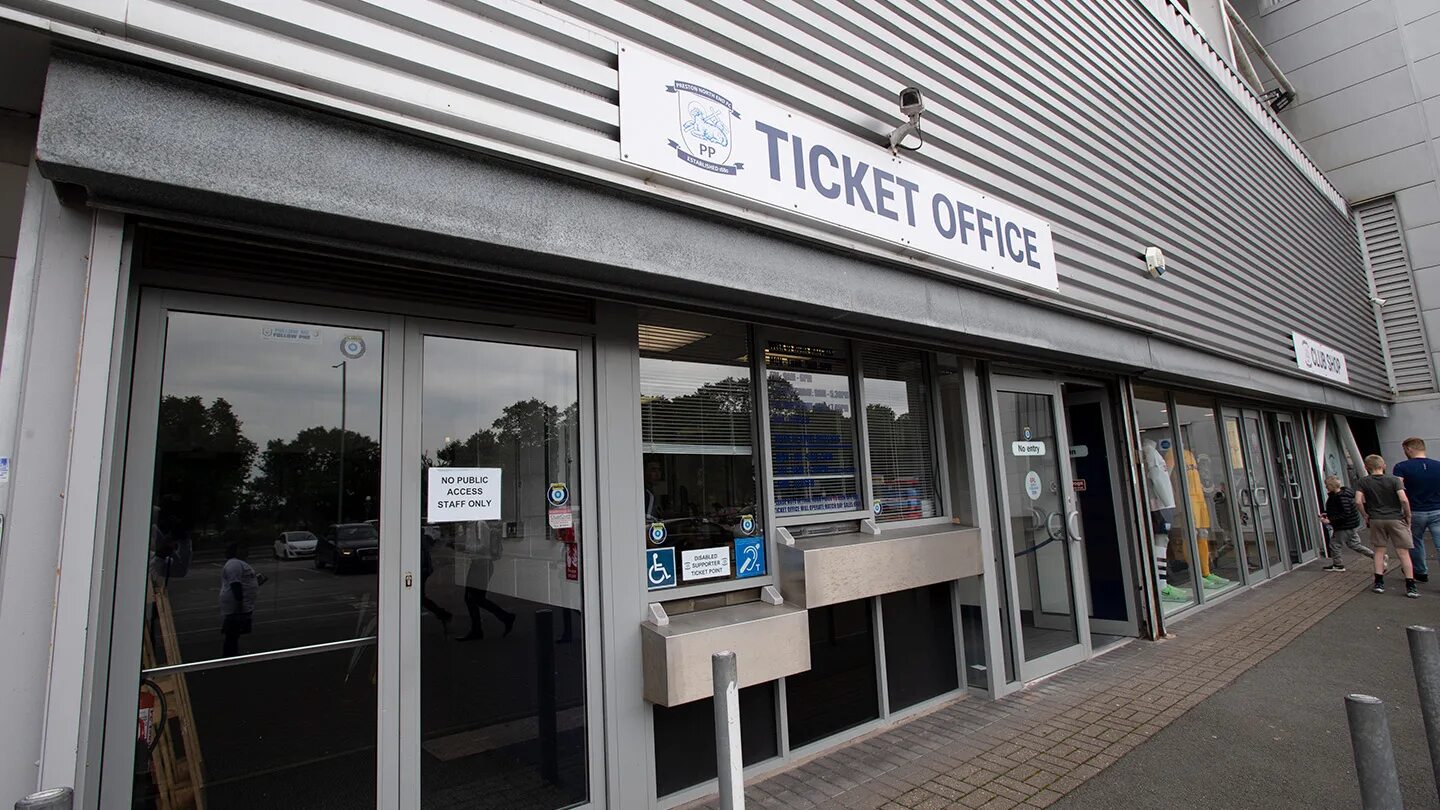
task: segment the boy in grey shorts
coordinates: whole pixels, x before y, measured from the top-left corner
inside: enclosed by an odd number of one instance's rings
[[[1369,475],[1357,482],[1355,499],[1357,508],[1371,530],[1371,540],[1375,550],[1375,574],[1373,592],[1383,594],[1386,548],[1394,548],[1400,561],[1406,584],[1406,597],[1418,598],[1411,557],[1409,550],[1413,545],[1409,528],[1410,508],[1403,481],[1397,477],[1385,473],[1386,465],[1382,456],[1372,454],[1365,458],[1365,465]]]

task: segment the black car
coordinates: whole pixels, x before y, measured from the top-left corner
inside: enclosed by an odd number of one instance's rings
[[[339,573],[359,567],[368,567],[378,562],[379,537],[375,527],[367,523],[331,524],[323,534],[316,546],[314,566],[319,569],[331,566]]]

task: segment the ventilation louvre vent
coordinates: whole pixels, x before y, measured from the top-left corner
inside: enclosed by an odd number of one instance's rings
[[[421,263],[404,263],[360,252],[202,232],[156,225],[141,226],[137,238],[139,266],[147,271],[171,273],[188,277],[226,279],[313,290],[336,291],[391,300],[473,307],[513,315],[527,315],[571,322],[593,323],[593,302],[584,298],[546,292],[542,295],[529,288],[493,280],[463,268]]]
[[[1355,210],[1363,232],[1368,263],[1373,277],[1377,296],[1386,302],[1380,310],[1382,323],[1388,344],[1397,392],[1403,395],[1435,391],[1435,379],[1428,345],[1424,331],[1412,273],[1394,198],[1388,197],[1356,206]]]

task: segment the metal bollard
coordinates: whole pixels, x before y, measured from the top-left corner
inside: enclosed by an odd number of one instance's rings
[[[1345,698],[1353,752],[1364,810],[1403,810],[1403,803],[1383,700],[1368,695],[1352,694]]]
[[[713,653],[712,664],[717,761],[717,772],[721,810],[743,810],[745,803],[742,767],[741,732],[738,699],[738,682],[736,656],[731,650]]]
[[[73,806],[73,789],[69,787],[61,787],[44,790],[34,793],[16,802],[14,806],[15,810],[71,810]]]
[[[1432,772],[1438,791],[1440,791],[1440,643],[1434,628],[1422,626],[1409,626],[1407,631],[1417,688],[1432,766]]]

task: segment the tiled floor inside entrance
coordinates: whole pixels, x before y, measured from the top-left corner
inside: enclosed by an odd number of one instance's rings
[[[747,806],[763,808],[1037,808],[1051,805],[1305,631],[1363,590],[1369,575],[1354,569],[1345,574],[1325,574],[1314,564],[1171,625],[1173,638],[1155,643],[1139,641],[1122,646],[999,701],[967,698],[824,754],[747,787]],[[715,807],[714,799],[694,806]]]

